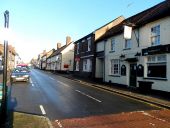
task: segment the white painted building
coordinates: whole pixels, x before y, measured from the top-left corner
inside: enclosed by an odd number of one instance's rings
[[[129,87],[135,87],[146,88],[150,86],[152,89],[170,92],[170,35],[169,37],[170,29],[170,16],[168,12],[170,11],[170,1],[165,1],[151,8],[129,18],[124,21],[107,32],[106,32],[104,36],[97,41],[96,48],[96,75],[95,73],[96,78],[102,78],[106,82],[114,83],[120,85],[125,85]],[[128,40],[124,39],[123,30],[123,26],[126,25],[134,25],[132,33],[132,39]]]
[[[52,68],[50,70],[52,71],[61,72],[65,71],[63,72],[68,71],[73,71],[73,67],[74,53],[74,45],[72,41],[71,43],[71,39],[70,37],[66,37],[66,45],[65,45],[61,47],[61,44],[59,43],[57,43],[57,50],[55,50],[55,51],[51,56],[50,55],[48,59],[50,59],[51,63],[50,67]]]

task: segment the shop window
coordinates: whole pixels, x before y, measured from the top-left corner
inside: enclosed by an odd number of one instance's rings
[[[168,77],[167,76],[167,66],[166,59],[166,55],[158,55],[156,56],[150,56],[148,57],[147,70],[147,77],[164,78]],[[153,58],[155,59],[150,59]]]

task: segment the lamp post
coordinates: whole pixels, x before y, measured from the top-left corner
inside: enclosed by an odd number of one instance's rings
[[[6,124],[7,120],[7,65],[8,49],[8,41],[6,38],[4,41],[4,56],[3,71],[3,89],[2,102],[2,106],[1,121],[2,121],[1,124],[4,125]],[[4,24],[4,28],[7,29],[9,28],[9,12],[7,9],[4,13],[4,17],[5,21]]]

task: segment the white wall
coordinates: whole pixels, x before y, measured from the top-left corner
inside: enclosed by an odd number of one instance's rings
[[[102,42],[98,42],[96,45],[96,52],[99,52],[104,51],[104,41],[100,41]]]
[[[74,56],[74,44],[73,43],[71,44],[67,47],[61,52],[62,54],[62,67],[61,65],[62,69],[61,70],[65,71],[66,70],[73,71]],[[68,64],[69,66],[68,70],[67,68],[64,68],[64,64]],[[71,65],[70,63],[71,60]]]
[[[138,52],[142,53],[141,52],[141,49],[146,48],[151,46],[151,38],[150,40],[151,34],[151,28],[157,25],[160,25],[160,41],[161,45],[170,44],[170,35],[169,37],[170,31],[170,17],[167,17],[148,24],[147,24],[138,30],[139,32],[139,46],[141,47],[138,47],[137,42],[133,31],[132,36],[132,48],[129,50],[123,50],[124,48],[125,41],[123,38],[123,33],[118,35],[112,37],[108,39],[107,40],[106,44],[105,63],[107,66],[105,66],[105,81],[107,82],[112,81],[112,83],[116,83],[120,84],[129,85],[129,71],[130,63],[125,61],[120,61],[120,65],[125,64],[126,66],[126,76],[112,76],[110,75],[111,65],[110,60],[113,59],[120,59],[120,55],[123,54],[124,54],[126,58],[130,58],[135,56],[134,55]],[[166,54],[167,56],[167,81],[165,80],[159,80],[147,79],[147,81],[153,81],[154,83],[152,86],[152,88],[158,90],[169,91],[170,93],[170,54]],[[145,75],[146,77],[147,69],[146,60],[147,60],[145,56],[142,56],[138,58],[140,60],[136,63],[144,65]],[[114,37],[115,39],[116,46],[115,51],[116,52],[110,52],[110,47],[111,39]],[[137,80],[146,80],[146,79],[139,77],[138,76]],[[137,29],[136,32],[137,34]]]

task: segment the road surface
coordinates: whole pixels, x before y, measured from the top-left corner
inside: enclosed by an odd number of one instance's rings
[[[31,74],[31,78],[29,83],[20,82],[12,84],[11,95],[10,108],[16,111],[24,112],[29,113],[47,116],[52,121],[65,119],[78,118],[111,114],[116,114],[125,112],[129,112],[149,110],[154,110],[158,109],[157,107],[132,99],[125,97],[112,93],[99,89],[88,86],[54,74],[40,70],[32,69],[30,73]]]

